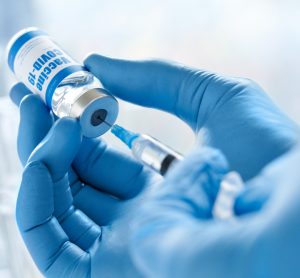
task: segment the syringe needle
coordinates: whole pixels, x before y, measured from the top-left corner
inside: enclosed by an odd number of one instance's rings
[[[132,131],[127,130],[124,128],[116,124],[112,126],[111,131],[112,133],[124,143],[131,149],[132,147],[132,141],[139,137],[139,134],[131,132]]]

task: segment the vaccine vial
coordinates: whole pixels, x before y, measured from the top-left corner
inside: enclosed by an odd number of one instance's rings
[[[42,30],[32,27],[20,31],[12,38],[8,44],[7,51],[7,58],[9,67],[19,81],[23,82],[29,90],[39,95],[58,118],[67,116],[79,119],[83,135],[87,137],[96,137],[101,135],[108,131],[114,123],[118,114],[118,101],[104,89],[98,79],[70,56]]]

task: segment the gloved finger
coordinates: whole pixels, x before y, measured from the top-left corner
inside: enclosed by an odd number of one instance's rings
[[[103,141],[96,139],[83,138],[83,142],[76,158],[73,164],[74,168],[82,181],[95,187],[102,191],[122,199],[128,199],[137,195],[144,187],[148,183],[149,179],[154,177],[154,173],[144,168],[142,164],[129,156],[109,146]]]
[[[18,134],[18,144],[17,142],[19,158],[22,164],[25,165],[29,156],[32,151],[41,141],[45,136],[49,130],[53,122],[52,117],[48,109],[43,102],[39,96],[32,94],[28,88],[22,83],[18,83],[12,87],[10,91],[10,97],[14,103],[20,107],[20,122]]]
[[[53,119],[51,114],[49,110],[45,105],[39,96],[32,94],[28,94],[23,97],[20,103],[20,121],[18,133],[17,145],[19,157],[22,164],[25,165],[31,153],[34,149],[43,139],[46,135],[50,129],[53,123]]]
[[[287,191],[288,193],[290,184],[287,181],[287,176],[289,177],[288,181],[293,180],[292,176],[298,172],[295,170],[299,156],[299,146],[294,148],[271,163],[267,165],[259,175],[248,182],[247,183],[244,191],[242,191],[236,200],[234,209],[236,214],[239,215],[256,212],[262,209],[269,200],[273,197],[275,192],[283,191],[283,192]],[[281,197],[283,197],[283,193],[280,193]]]
[[[113,94],[121,99],[144,106],[160,109],[174,114],[188,123],[191,127],[195,129],[198,112],[203,96],[206,91],[208,83],[214,75],[205,71],[196,73],[196,71],[178,64],[173,64],[161,61],[154,60],[148,61],[129,61],[109,58],[95,54],[93,54],[85,59],[84,63],[88,70],[100,79],[104,86]]]
[[[53,187],[54,207],[53,215],[58,221],[61,226],[66,233],[70,240],[72,242],[84,250],[88,250],[101,233],[100,227],[90,220],[90,215],[87,217],[85,213],[81,211],[81,209],[74,204],[73,197],[69,185],[68,175],[65,175],[62,179],[58,181],[53,183]],[[98,207],[99,210],[103,210],[101,203]]]
[[[34,151],[29,159],[29,164],[26,168],[23,177],[22,184],[17,203],[17,218],[18,224],[25,242],[29,250],[40,269],[45,273],[50,276],[52,272],[58,273],[58,271],[68,274],[68,271],[74,271],[73,267],[79,268],[79,273],[86,274],[89,264],[89,256],[79,248],[71,242],[54,215],[54,199],[53,184],[61,180],[66,173],[80,145],[81,139],[80,129],[77,122],[73,119],[66,118],[57,122],[43,141]],[[56,130],[63,130],[73,136],[67,137],[62,133]],[[73,229],[76,230],[79,226],[74,224]]]
[[[79,124],[76,120],[69,118],[63,118],[55,123],[55,124],[41,144],[36,148],[29,159],[29,161],[33,161],[37,160],[42,161],[52,173],[53,181],[54,210],[53,214],[56,218],[72,242],[75,243],[84,250],[88,249],[100,233],[100,228],[81,212],[73,207],[73,198],[70,190],[68,176],[66,174],[69,169],[71,163],[70,158],[74,158],[81,142],[81,137]]]
[[[110,224],[112,220],[116,220],[116,215],[119,215],[121,211],[123,202],[119,200],[111,195],[100,191],[89,185],[85,185],[74,197],[74,206],[84,213],[92,220],[100,226],[105,226]]]
[[[276,189],[277,191],[277,184],[284,185],[283,191],[288,190],[286,182],[286,175],[280,175],[283,177],[283,181],[279,180],[279,174],[277,173],[292,173],[293,160],[296,161],[299,156],[299,152],[295,151],[298,148],[296,147],[279,158],[273,162],[267,165],[259,175],[247,182],[244,190],[237,196],[234,207],[235,213],[236,215],[240,215],[257,212],[263,208],[273,194]],[[294,155],[296,158],[295,160]]]
[[[67,173],[74,158],[79,150],[82,138],[81,135],[79,123],[76,119],[70,118],[65,117],[57,121],[53,126],[42,142],[37,146],[31,154],[28,160],[29,163],[33,161],[40,161],[44,163],[50,171],[53,181],[57,181],[63,178]],[[66,137],[66,134],[71,135]]]
[[[31,161],[38,160],[42,160],[45,165],[50,169],[51,173],[55,176],[54,171],[59,171],[57,179],[53,179],[54,210],[53,214],[57,219],[64,230],[72,242],[76,244],[80,247],[85,250],[89,248],[99,236],[101,233],[100,227],[94,224],[86,215],[79,210],[75,209],[73,205],[73,198],[70,190],[68,176],[66,174],[70,167],[71,162],[69,159],[75,156],[79,148],[81,141],[81,137],[79,124],[76,120],[64,118],[57,121],[47,136],[37,148],[33,152],[29,160]],[[71,154],[66,155],[66,151]]]
[[[274,185],[272,184],[266,184],[266,180],[262,179],[260,180],[264,183],[261,184],[257,181],[261,178],[256,178],[255,180],[248,182],[245,188],[237,197],[235,201],[234,208],[234,213],[238,216],[256,212],[262,209],[267,202],[272,193],[274,189]]]
[[[53,203],[53,187],[51,174],[45,165],[39,161],[34,161],[27,165],[24,171],[20,190],[17,202],[16,214],[18,226],[25,243],[33,259],[40,270],[46,277],[52,277],[54,273],[64,273],[67,277],[75,268],[77,274],[83,277],[87,274],[90,263],[90,256],[70,241],[67,235],[53,215],[54,208]]]
[[[199,148],[201,149],[196,149],[193,153],[186,157],[184,161],[174,166],[168,173],[162,187],[159,191],[156,197],[157,202],[161,201],[173,207],[183,208],[185,203],[185,208],[195,217],[203,219],[210,218],[212,217],[212,210],[219,188],[221,180],[228,171],[228,165],[222,153],[214,149],[206,147]]]
[[[87,215],[91,219],[100,226],[104,226],[109,224],[113,220],[120,209],[121,201],[119,200],[111,194],[108,194],[97,189],[93,185],[91,186],[82,182],[74,171],[70,171],[68,174],[69,182],[73,197],[73,203],[75,207],[79,209]]]
[[[9,95],[11,99],[15,105],[19,106],[19,105],[24,97],[32,93],[24,84],[20,82],[20,83],[15,84],[11,89]]]

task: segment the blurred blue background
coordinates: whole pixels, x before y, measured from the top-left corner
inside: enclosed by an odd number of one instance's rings
[[[174,60],[196,67],[231,75],[248,77],[257,81],[270,95],[281,108],[296,121],[300,123],[300,94],[300,65],[299,61],[300,39],[300,2],[295,0],[280,1],[276,0],[205,0],[162,0],[158,1],[148,0],[107,1],[95,0],[42,0],[1,0],[0,5],[0,151],[0,277],[39,277],[19,238],[14,222],[14,204],[19,182],[21,171],[16,154],[16,131],[18,123],[18,110],[10,104],[7,98],[8,89],[15,80],[9,72],[5,62],[5,46],[11,36],[21,29],[30,26],[36,26],[46,31],[75,58],[80,61],[91,51],[114,57],[134,59],[159,58]],[[181,122],[162,112],[146,109],[122,102],[118,122],[134,130],[149,133],[184,153],[191,149],[194,140],[192,132]],[[123,148],[109,135],[105,135],[106,140],[118,147]]]

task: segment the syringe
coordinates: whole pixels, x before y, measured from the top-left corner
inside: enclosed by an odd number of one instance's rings
[[[148,166],[161,175],[165,175],[170,168],[178,161],[182,160],[183,156],[154,138],[148,135],[142,134],[134,133],[125,129],[118,125],[113,125],[111,131],[112,133],[128,146],[131,150],[135,158],[144,164]]]
[[[127,130],[116,124],[111,127],[111,132],[123,142],[131,149],[133,155],[137,160],[146,165],[158,173],[164,176],[171,167],[178,161],[183,160],[183,156],[169,147],[165,145],[158,140],[148,135],[135,133]],[[215,201],[212,213],[215,218],[224,219],[229,219],[234,218],[234,214],[233,209],[236,197],[240,193],[244,186],[243,182],[240,176],[237,172],[232,171],[225,175],[221,182],[218,194]]]

